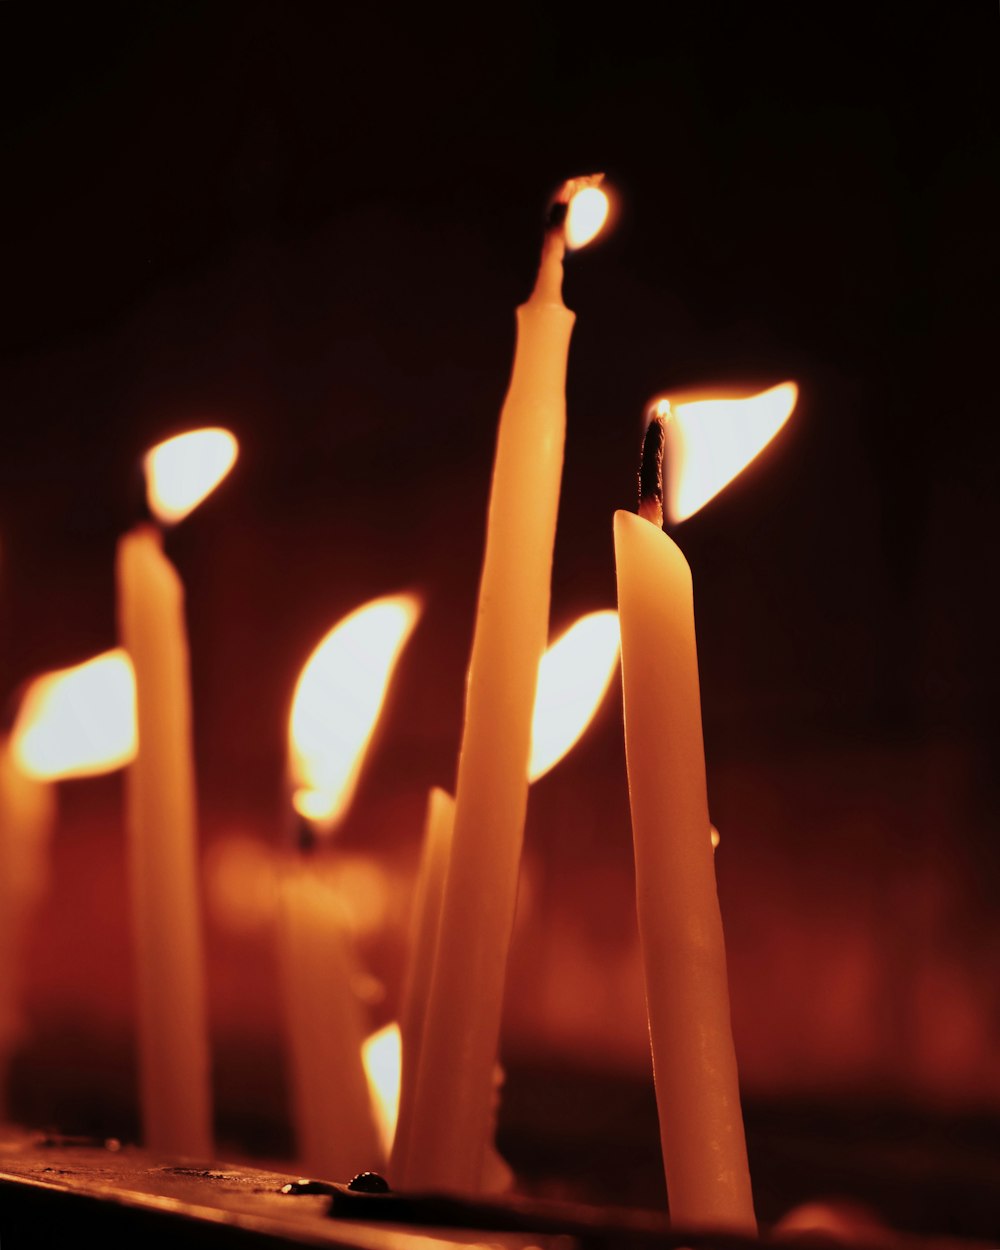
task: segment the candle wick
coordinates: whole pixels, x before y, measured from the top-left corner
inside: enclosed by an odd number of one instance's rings
[[[309,821],[303,817],[298,816],[295,822],[294,835],[294,843],[298,851],[304,858],[310,856],[317,850],[319,843],[319,838],[315,830]]]
[[[665,401],[657,404],[644,437],[638,481],[639,492],[638,515],[659,528],[663,528],[663,458],[667,423],[671,415],[669,405]]]
[[[568,213],[568,200],[557,199],[551,203],[547,213],[545,227],[547,231],[563,231]]]

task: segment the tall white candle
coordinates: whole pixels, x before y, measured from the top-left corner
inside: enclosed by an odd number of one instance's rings
[[[178,574],[163,552],[160,535],[153,526],[142,525],[119,540],[117,563],[120,637],[134,665],[139,749],[126,777],[130,877],[137,990],[139,1060],[144,1144],[163,1154],[210,1157],[212,1145],[210,1065],[198,859],[188,658],[183,591]]]
[[[539,662],[546,645],[551,571],[565,432],[565,376],[574,315],[562,304],[561,289],[565,238],[561,226],[547,233],[535,291],[517,313],[517,342],[509,387],[500,418],[488,513],[486,543],[466,695],[465,717],[458,771],[452,850],[442,907],[440,938],[427,1008],[408,1149],[407,1184],[474,1192],[480,1187],[485,1151],[490,1135],[493,1086],[507,956],[513,921],[527,794],[532,717]]]
[[[163,551],[161,530],[145,522],[120,539],[116,564],[120,637],[135,669],[138,754],[126,773],[128,855],[132,904],[143,1134],[146,1146],[159,1153],[208,1157],[212,1146],[210,1063],[198,859],[189,664],[183,588],[178,573]],[[163,523],[180,520],[209,493],[233,466],[237,443],[228,431],[208,428],[181,435],[157,446],[146,457],[147,491],[152,512]]]
[[[730,1017],[724,941],[716,888],[705,775],[691,577],[682,553],[666,534],[643,518],[619,511],[614,526],[621,636],[626,749],[635,851],[638,920],[643,958],[655,1084],[671,1217],[677,1224],[723,1226],[750,1233],[755,1227]]]
[[[674,522],[692,515],[750,463],[784,425],[796,404],[797,386],[787,382],[758,394],[735,398],[703,393],[653,405],[640,474],[640,516],[617,512],[614,527],[621,633],[626,748],[636,865],[637,902],[662,1147],[672,1219],[686,1225],[714,1225],[751,1233],[755,1227],[730,1018],[724,942],[714,874],[714,847],[719,841],[708,814],[691,574],[682,553],[663,531],[662,452],[668,441],[668,512]]]

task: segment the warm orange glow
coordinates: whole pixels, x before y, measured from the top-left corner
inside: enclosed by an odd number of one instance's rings
[[[346,814],[354,793],[364,758],[384,702],[394,667],[419,615],[419,602],[414,596],[402,595],[370,601],[341,620],[321,641],[302,670],[294,693],[289,721],[289,766],[295,808],[304,818],[325,829],[332,829]]]
[[[717,829],[714,825],[710,825],[710,838],[713,849],[718,848],[721,840],[720,835]]]
[[[378,860],[369,855],[340,853],[328,866],[330,882],[339,899],[345,926],[352,935],[359,939],[385,929],[390,901],[390,889],[386,871]]]
[[[618,664],[620,641],[618,617],[615,611],[605,610],[583,616],[549,647],[540,662],[533,721],[529,781],[536,781],[558,763],[570,750],[586,730],[604,697]]]
[[[609,210],[609,200],[607,195],[598,185],[585,186],[574,193],[568,203],[565,227],[565,235],[567,246],[573,250],[580,249],[593,240],[604,226]]]
[[[391,1152],[398,1116],[401,1080],[401,1036],[399,1024],[392,1022],[368,1037],[362,1045],[362,1056],[377,1127],[386,1158]]]
[[[275,854],[270,845],[250,836],[233,833],[210,842],[205,852],[204,875],[208,905],[214,922],[224,931],[242,935],[267,932],[277,913],[276,864]]]
[[[658,401],[651,406],[651,415],[667,415],[665,461],[665,498],[667,517],[675,524],[693,515],[741,472],[770,442],[789,418],[795,406],[798,390],[795,382],[785,382],[758,394],[735,398],[708,394],[685,394]]]
[[[160,443],[148,452],[144,460],[148,504],[153,515],[161,522],[167,524],[176,523],[186,516],[212,492],[232,468],[238,453],[237,439],[227,430],[215,426],[187,432]]]
[[[11,749],[15,762],[24,773],[39,780],[59,780],[100,774],[125,766],[135,758],[137,743],[134,675],[130,659],[122,649],[115,649],[76,666],[44,674],[28,685],[11,736]]]

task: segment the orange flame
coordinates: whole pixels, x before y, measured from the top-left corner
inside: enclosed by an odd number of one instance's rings
[[[188,432],[164,441],[150,450],[144,458],[148,504],[153,515],[163,524],[173,524],[183,519],[208,496],[230,471],[238,454],[238,440],[227,430],[215,426]]]
[[[665,492],[667,517],[675,524],[692,516],[736,477],[770,442],[789,418],[796,404],[798,389],[794,382],[785,382],[760,393],[737,398],[690,393],[654,402],[650,409],[651,416],[666,416]]]
[[[616,611],[605,610],[580,617],[546,652],[540,661],[533,720],[529,780],[534,782],[556,765],[570,750],[586,730],[602,701],[617,667],[620,644],[619,622]]]
[[[568,202],[565,226],[565,236],[567,247],[572,250],[577,250],[585,246],[599,234],[608,216],[610,205],[608,196],[602,188],[596,185],[587,185],[574,192]]]
[[[11,737],[11,751],[20,770],[35,779],[52,781],[100,774],[125,766],[135,758],[137,747],[134,671],[126,651],[117,648],[81,664],[39,676],[27,687]]]
[[[292,803],[301,816],[322,828],[331,829],[344,818],[354,794],[364,757],[377,723],[395,664],[415,625],[421,606],[414,596],[403,595],[373,600],[348,615],[328,632],[302,669],[294,694],[289,719],[289,771],[294,790]]]
[[[398,1023],[392,1022],[369,1036],[362,1044],[362,1058],[379,1136],[386,1158],[390,1155],[395,1134],[399,1108],[401,1080],[401,1033]]]

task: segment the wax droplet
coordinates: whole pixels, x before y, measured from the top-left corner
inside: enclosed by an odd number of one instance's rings
[[[366,1171],[357,1175],[349,1182],[348,1189],[355,1192],[370,1193],[385,1193],[390,1192],[390,1187],[384,1177],[377,1173],[370,1171]]]

